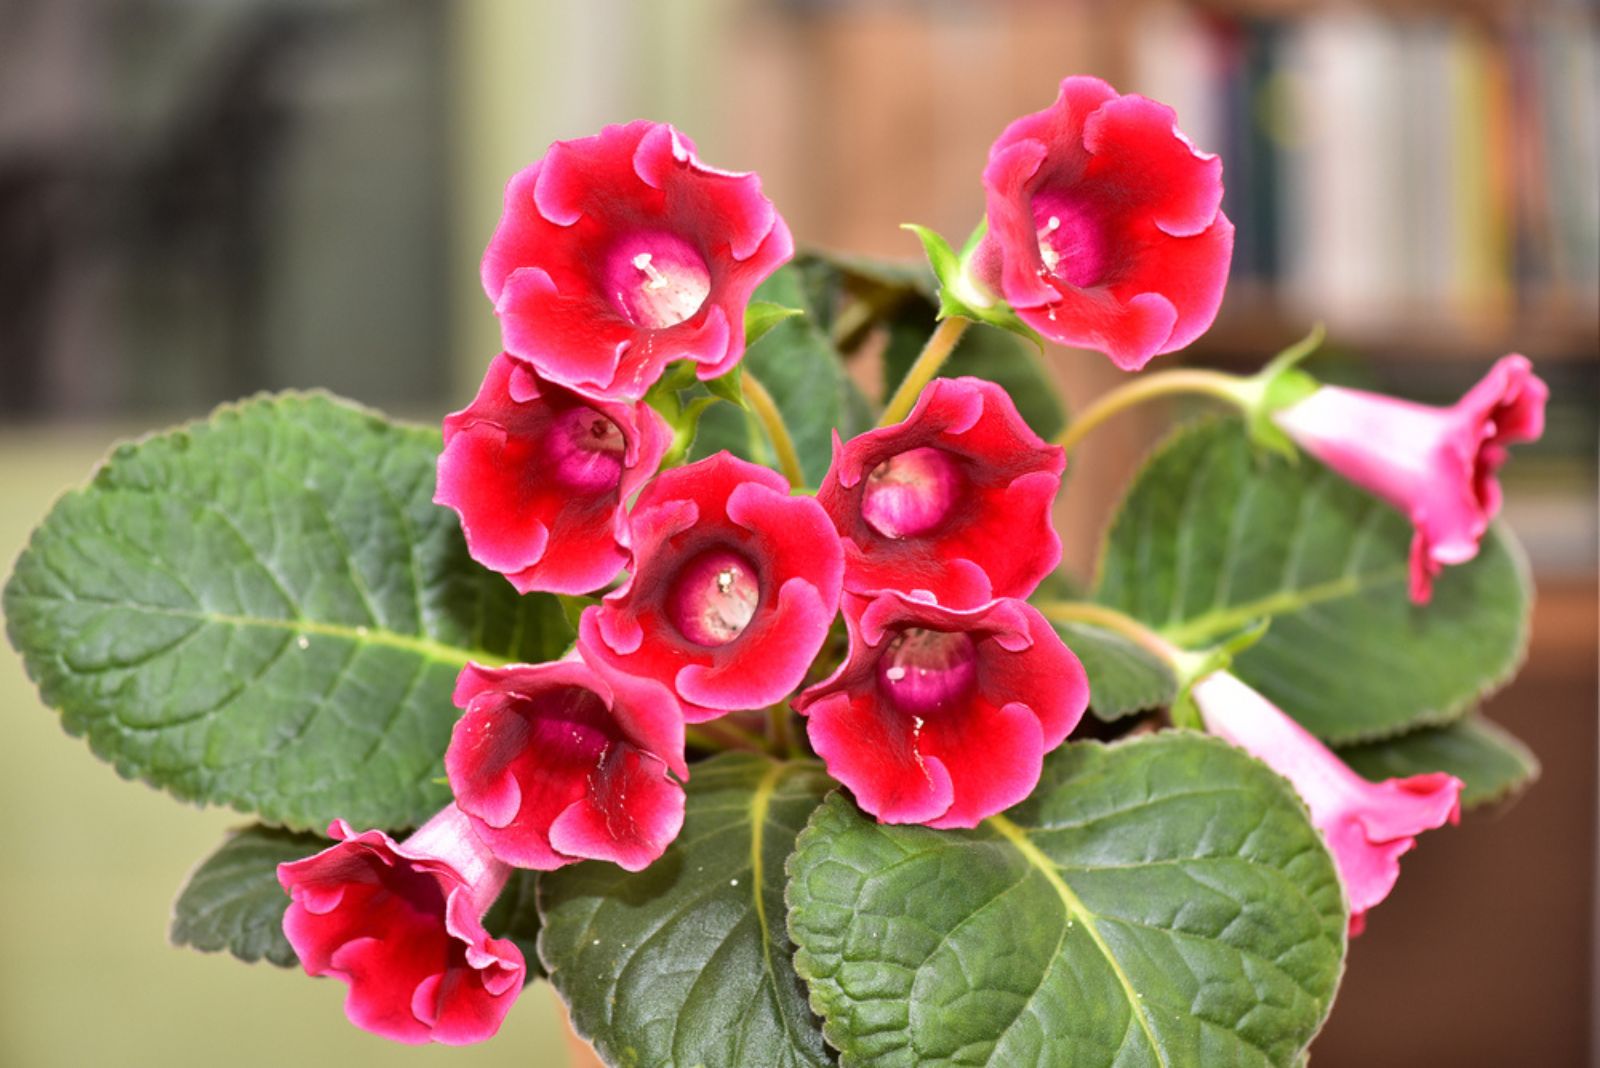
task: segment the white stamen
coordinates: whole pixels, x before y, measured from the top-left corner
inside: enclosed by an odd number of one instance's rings
[[[907,673],[906,669],[902,666],[890,666],[885,673],[887,679],[892,682],[898,682],[904,679]]]
[[[1040,252],[1046,271],[1054,273],[1061,259],[1060,253],[1054,249],[1047,240],[1048,236],[1060,227],[1061,221],[1058,216],[1051,215],[1047,221],[1047,224],[1038,234]]]
[[[644,273],[648,279],[643,288],[650,290],[658,290],[664,288],[669,284],[668,280],[652,263],[652,254],[647,252],[640,252],[631,261],[634,267]]]

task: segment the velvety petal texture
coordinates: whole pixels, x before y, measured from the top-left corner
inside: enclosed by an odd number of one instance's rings
[[[1321,831],[1336,862],[1349,904],[1351,934],[1361,933],[1366,912],[1387,897],[1399,877],[1399,857],[1414,847],[1416,834],[1458,821],[1462,781],[1446,773],[1430,773],[1373,783],[1358,775],[1305,729],[1234,675],[1219,671],[1195,683],[1192,694],[1207,729],[1263,761],[1290,781],[1308,806],[1314,825]]]
[[[846,561],[845,588],[864,595],[886,590],[927,593],[943,605],[960,608],[977,607],[997,597],[1025,597],[1057,566],[1062,550],[1050,516],[1066,461],[1063,448],[1043,442],[1022,420],[1005,389],[988,381],[964,377],[932,381],[904,422],[864,433],[842,444],[835,437],[834,460],[816,495],[843,540]]]
[[[444,763],[453,793],[476,833],[499,859],[522,868],[552,870],[583,859],[607,860],[637,872],[659,857],[682,828],[685,798],[679,779],[687,780],[682,711],[670,691],[654,682],[611,674],[574,658],[551,663],[490,668],[467,664],[458,680],[454,701],[465,711],[454,728]]]
[[[808,737],[832,776],[850,788],[861,808],[886,823],[919,823],[939,828],[968,827],[1025,799],[1038,782],[1044,755],[1059,746],[1078,723],[1088,704],[1088,682],[1082,665],[1041,615],[1022,600],[1004,599],[962,612],[892,591],[869,598],[846,593],[843,608],[851,642],[847,659],[833,676],[801,693],[792,704],[807,720]]]
[[[792,235],[753,175],[725,172],[700,163],[687,137],[666,124],[638,121],[605,128],[595,136],[553,144],[544,158],[513,177],[507,188],[502,217],[482,260],[482,281],[500,316],[505,349],[544,378],[594,397],[633,401],[640,399],[671,360],[693,360],[702,380],[725,374],[742,356],[744,311],[756,286],[793,255]]]
[[[1409,518],[1415,529],[1411,553],[1411,596],[1417,604],[1429,601],[1433,581],[1445,565],[1464,563],[1477,555],[1479,542],[1502,504],[1497,472],[1507,458],[1509,444],[1534,441],[1542,435],[1548,388],[1525,357],[1514,353],[1498,360],[1486,376],[1452,407],[1434,407],[1356,390],[1325,386],[1274,416],[1278,425],[1307,452],[1352,482],[1388,502]]]
[[[837,611],[844,567],[839,539],[821,506],[810,497],[792,496],[781,474],[722,453],[687,466],[663,472],[643,490],[629,517],[635,565],[631,578],[599,605],[585,609],[580,621],[579,647],[584,657],[630,675],[657,680],[677,694],[689,722],[702,722],[729,712],[761,708],[782,699],[798,686],[822,646]]]
[[[1220,305],[1231,260],[1234,228],[1220,209],[1223,190],[1219,157],[1196,149],[1176,127],[1175,115],[1169,107],[1137,95],[1122,96],[1100,79],[1079,76],[1066,79],[1053,106],[1015,120],[992,146],[984,176],[988,229],[969,263],[976,283],[1003,297],[1027,324],[1055,342],[1103,351],[1121,368],[1137,371],[1154,356],[1184,348],[1211,325]]]
[[[505,575],[520,592],[542,591],[582,595],[613,580],[627,563],[625,502],[654,474],[673,438],[669,426],[649,405],[594,400],[539,379],[529,368],[503,353],[493,360],[473,404],[445,418],[435,501],[457,511],[473,559]]]
[[[523,986],[526,962],[513,942],[489,937],[480,920],[502,889],[511,871],[473,832],[466,816],[452,804],[400,844],[377,829],[356,833],[342,821],[334,821],[328,832],[340,842],[309,858],[279,865],[278,879],[291,898],[282,929],[309,975],[334,977],[349,985],[345,1014],[357,1026],[384,1037],[412,1044],[434,1041],[457,1046],[492,1038]]]

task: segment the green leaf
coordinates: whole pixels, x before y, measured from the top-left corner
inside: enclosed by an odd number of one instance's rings
[[[809,485],[819,484],[831,461],[833,430],[846,439],[872,426],[872,416],[866,401],[845,370],[822,325],[826,321],[819,314],[798,267],[790,264],[776,272],[756,291],[759,298],[788,307],[802,307],[806,315],[789,318],[774,325],[759,342],[748,349],[742,363],[743,372],[754,376],[772,394],[792,437]],[[691,455],[698,460],[723,448],[750,461],[774,465],[772,449],[755,415],[747,410],[718,404],[703,413]]]
[[[1340,749],[1337,754],[1363,776],[1374,781],[1442,770],[1463,780],[1465,785],[1460,801],[1465,808],[1500,800],[1523,790],[1540,776],[1540,763],[1528,747],[1498,725],[1474,715],[1441,728],[1423,729],[1392,739]]]
[[[277,880],[276,865],[313,855],[331,844],[319,836],[253,824],[230,832],[224,843],[190,874],[174,905],[169,939],[176,945],[192,947],[203,952],[227,951],[244,962],[266,961],[281,967],[293,967],[298,959],[282,932],[282,921],[290,899]]]
[[[790,961],[792,950],[784,929],[783,866],[799,831],[831,784],[817,763],[779,763],[747,754],[724,754],[693,767],[683,831],[664,856],[643,872],[630,874],[612,865],[588,862],[541,877],[542,955],[555,986],[570,1007],[573,1026],[611,1065],[745,1068],[819,1066],[832,1063]]]
[[[1255,761],[1216,740],[1182,731],[1114,745],[1072,744],[1050,756],[1032,799],[968,832],[875,824],[836,792],[813,815],[789,864],[789,928],[798,949],[794,960],[844,1066],[1043,1065],[1061,1068],[1293,1064],[1327,1015],[1341,971],[1346,923],[1342,892],[1331,860],[1289,784]]]
[[[517,869],[513,871],[502,893],[483,918],[484,928],[494,937],[507,938],[514,942],[522,952],[525,960],[527,981],[544,974],[537,950],[537,938],[540,928],[537,906],[538,872]]]
[[[336,816],[362,827],[414,826],[449,800],[440,762],[456,715],[450,699],[456,675],[465,662],[540,661],[557,657],[572,633],[554,596],[518,597],[505,579],[470,561],[454,514],[431,503],[440,435],[319,394],[282,394],[222,407],[208,420],[118,447],[86,487],[63,496],[33,536],[3,594],[8,631],[47,704],[123,776],[140,778],[185,800],[230,805],[296,829],[321,828]]]
[[[1177,680],[1165,663],[1127,638],[1101,627],[1079,622],[1053,622],[1053,626],[1084,666],[1090,685],[1090,710],[1101,720],[1110,722],[1131,714],[1168,705],[1177,694]]]
[[[1476,559],[1441,575],[1429,606],[1414,606],[1408,596],[1409,523],[1399,514],[1319,465],[1293,462],[1252,448],[1237,419],[1200,422],[1171,436],[1139,474],[1113,523],[1100,564],[1097,599],[1142,621],[1182,648],[1203,649],[1267,616],[1271,629],[1234,660],[1233,671],[1318,735],[1339,745],[1365,741],[1459,718],[1513,673],[1526,647],[1531,585],[1520,549],[1504,527],[1491,528]]]

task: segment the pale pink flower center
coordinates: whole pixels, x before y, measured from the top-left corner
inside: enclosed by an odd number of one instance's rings
[[[621,482],[626,441],[619,427],[600,413],[587,407],[574,407],[556,416],[546,442],[544,461],[555,480],[572,489],[588,492],[598,492],[616,488]]]
[[[1105,228],[1090,212],[1066,199],[1055,197],[1036,197],[1033,206],[1037,238],[1045,275],[1081,288],[1093,287],[1103,279],[1108,265],[1108,252]]]
[[[745,630],[756,612],[761,597],[756,568],[745,557],[729,549],[719,548],[700,553],[683,568],[667,599],[668,616],[684,638],[703,646],[719,646],[731,642]]]
[[[654,233],[633,236],[618,242],[607,256],[602,279],[606,294],[620,315],[636,325],[652,329],[662,329],[686,321],[699,311],[710,292],[710,275],[705,259],[689,242],[672,234]]]
[[[861,504],[863,517],[874,530],[886,537],[899,539],[928,533],[942,524],[954,509],[961,487],[962,477],[957,465],[949,455],[933,447],[919,447],[896,455],[879,464],[868,474]]]
[[[945,632],[920,628],[908,628],[893,638],[877,665],[880,691],[894,708],[913,717],[920,728],[923,716],[938,712],[966,697],[977,684],[977,654],[975,644],[969,635],[959,632]]]

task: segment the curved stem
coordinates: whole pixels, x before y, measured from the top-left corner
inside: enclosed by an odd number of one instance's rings
[[[1215,371],[1196,369],[1181,369],[1156,373],[1136,379],[1103,395],[1093,402],[1056,438],[1056,442],[1069,452],[1096,427],[1113,416],[1141,402],[1161,396],[1186,393],[1208,395],[1245,408],[1249,402],[1245,395],[1250,379]]]
[[[1150,652],[1176,669],[1184,668],[1193,655],[1173,644],[1156,632],[1130,616],[1106,606],[1088,602],[1072,601],[1044,601],[1034,604],[1039,612],[1052,622],[1071,623],[1085,623],[1119,634]]]
[[[741,373],[741,391],[760,420],[772,442],[780,468],[793,488],[805,487],[806,479],[794,443],[781,412],[771,394],[748,369],[744,368]]]
[[[886,405],[878,423],[880,427],[901,421],[912,407],[921,391],[938,372],[950,355],[971,321],[957,315],[941,321]]]

